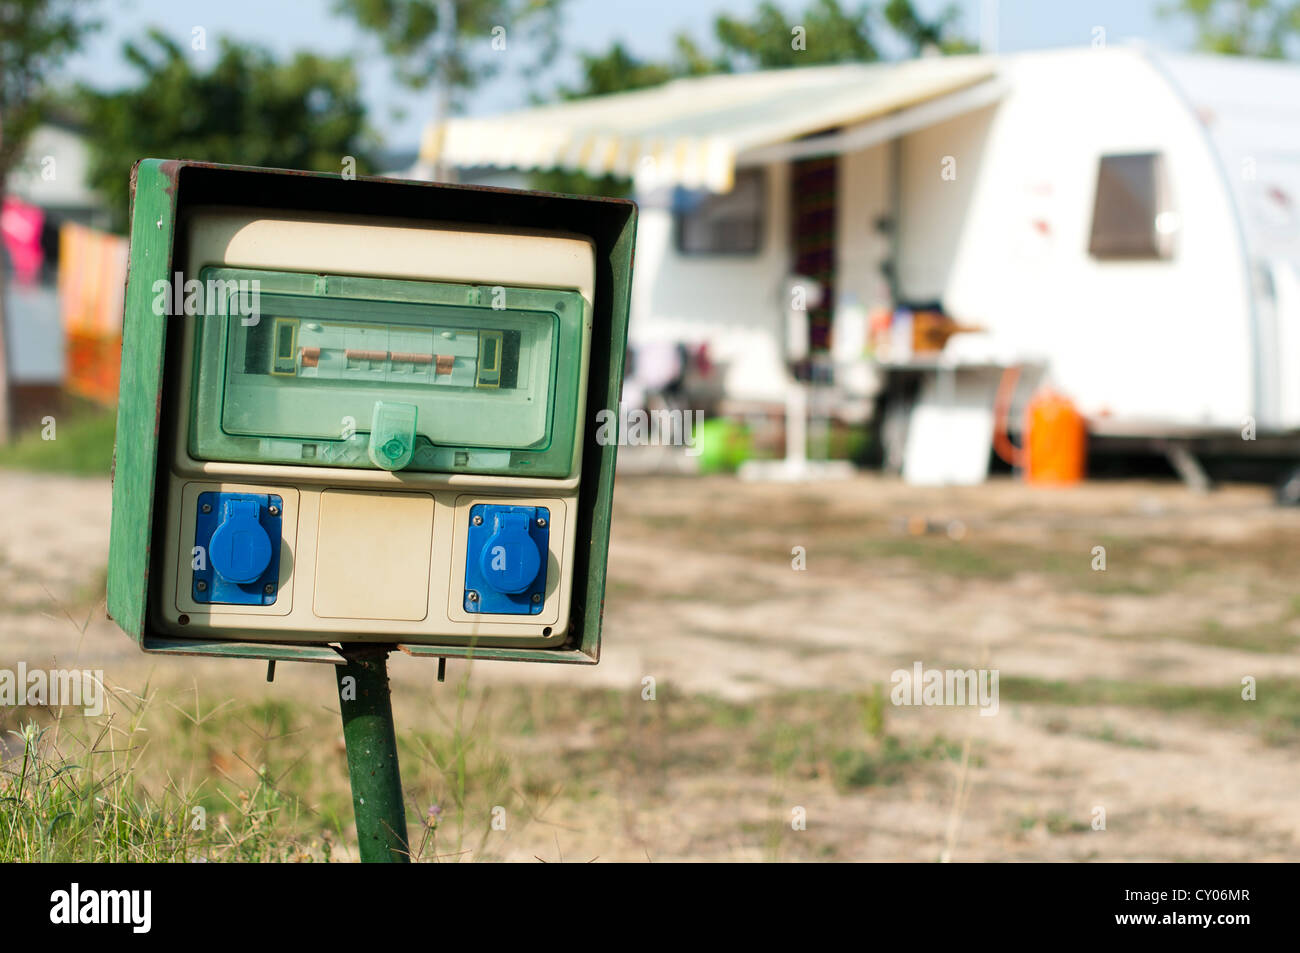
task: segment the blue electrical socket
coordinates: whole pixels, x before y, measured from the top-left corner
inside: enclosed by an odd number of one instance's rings
[[[549,555],[549,509],[542,507],[490,504],[477,504],[471,508],[466,555],[464,604],[465,612],[491,614],[539,614],[544,605]]]
[[[192,595],[194,602],[204,604],[273,605],[278,595],[283,503],[281,496],[270,494],[204,492],[198,496],[195,529],[195,548],[201,547],[203,558],[193,560],[200,567],[193,570]]]

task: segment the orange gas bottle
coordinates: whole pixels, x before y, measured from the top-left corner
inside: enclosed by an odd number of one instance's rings
[[[1034,395],[1026,408],[1025,475],[1027,483],[1045,485],[1066,485],[1080,482],[1085,474],[1087,435],[1086,422],[1070,400],[1060,393],[1044,388]]]

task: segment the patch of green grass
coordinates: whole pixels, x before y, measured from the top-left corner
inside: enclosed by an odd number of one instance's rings
[[[1020,831],[1027,833],[1040,827],[1049,833],[1055,835],[1090,832],[1092,829],[1090,821],[1074,818],[1060,811],[1050,811],[1046,815],[1030,814],[1024,814],[1017,819],[1016,824]]]
[[[58,416],[52,424],[52,435],[46,427],[31,428],[9,445],[0,447],[0,467],[42,472],[53,472],[85,476],[109,474],[112,466],[116,420],[116,410],[87,405]]]
[[[198,860],[273,861],[330,858],[329,840],[318,838],[309,846],[298,837],[303,805],[276,782],[268,765],[258,766],[243,784],[218,775],[189,788],[170,776],[160,783],[150,783],[142,766],[147,736],[143,721],[148,704],[141,700],[117,728],[109,718],[98,724],[74,715],[59,716],[43,724],[32,720],[7,733],[9,757],[0,771],[0,862],[180,862]]]
[[[1239,651],[1266,654],[1284,654],[1300,648],[1300,639],[1283,629],[1288,619],[1285,615],[1276,623],[1242,628],[1226,626],[1214,618],[1203,619],[1199,625],[1170,629],[1150,629],[1105,632],[1105,638],[1126,643],[1161,641],[1174,641]]]
[[[1109,743],[1126,747],[1151,750],[1159,748],[1159,743],[1123,732],[1107,722],[1099,728],[1084,730],[1079,732],[1082,736]]]
[[[961,755],[961,745],[938,735],[925,742],[908,742],[890,734],[876,745],[840,749],[833,754],[831,762],[832,779],[840,792],[860,789],[879,784],[888,785],[897,783],[903,779],[909,766],[922,761],[957,761]]]
[[[1226,626],[1217,619],[1209,618],[1203,621],[1200,630],[1160,633],[1167,637],[1199,644],[1256,653],[1273,654],[1293,651],[1300,645],[1300,641],[1293,635],[1283,630],[1282,626],[1286,620],[1284,616],[1277,625],[1243,628]]]
[[[1092,678],[1079,681],[1053,681],[1002,674],[1000,681],[1001,702],[1025,702],[1079,707],[1098,706],[1119,706],[1201,716],[1212,719],[1257,727],[1265,741],[1272,744],[1293,744],[1300,740],[1300,681],[1259,678],[1256,687],[1256,700],[1244,700],[1240,683],[1219,687],[1136,682]]]
[[[1091,736],[1098,740],[1127,747],[1149,750],[1159,748],[1159,743],[1127,733],[1122,733],[1112,725],[1107,724]]]

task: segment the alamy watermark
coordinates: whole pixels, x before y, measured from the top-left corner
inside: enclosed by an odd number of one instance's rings
[[[153,283],[153,313],[158,316],[173,316],[220,315],[239,316],[243,326],[256,326],[260,321],[260,279],[208,279],[204,281],[195,278],[185,279],[183,273],[177,271],[172,279],[160,278]]]
[[[50,897],[51,907],[49,917],[51,923],[57,925],[128,925],[135,934],[150,933],[151,921],[152,891],[147,889],[98,890],[81,888],[79,883],[73,882],[68,890],[55,890]]]
[[[897,706],[949,706],[954,707],[979,706],[981,716],[995,716],[999,707],[999,670],[977,669],[924,669],[923,664],[917,660],[911,670],[897,669],[891,675],[891,702]]]
[[[102,670],[56,670],[28,669],[25,662],[19,662],[16,670],[0,669],[0,706],[81,707],[85,716],[96,717],[104,713],[104,683]]]
[[[699,456],[703,450],[698,446],[699,431],[704,419],[704,412],[700,410],[664,409],[630,409],[625,405],[620,405],[618,414],[606,408],[599,411],[596,416],[597,423],[596,440],[599,445],[640,446],[683,446],[688,456]]]

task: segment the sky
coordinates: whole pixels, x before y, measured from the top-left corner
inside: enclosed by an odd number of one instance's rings
[[[432,93],[414,93],[396,82],[375,41],[332,12],[333,0],[100,0],[103,28],[67,66],[66,77],[107,89],[134,84],[133,71],[121,58],[122,43],[156,26],[190,47],[202,35],[207,49],[190,51],[200,69],[215,62],[218,35],[226,34],[263,45],[284,56],[302,48],[329,55],[353,54],[357,61],[372,125],[388,150],[413,149],[433,109]],[[555,63],[532,84],[524,82],[517,65],[532,58],[521,39],[512,46],[507,24],[506,61],[498,76],[470,94],[462,112],[487,115],[527,105],[530,91],[543,92],[578,79],[577,51],[601,52],[617,39],[643,59],[668,56],[674,35],[683,30],[703,40],[710,36],[712,20],[720,13],[744,15],[757,8],[760,0],[569,0],[561,37],[563,46]],[[917,0],[918,7],[929,15],[952,4],[961,12],[961,32],[976,40],[983,35],[1002,52],[1090,44],[1099,26],[1108,45],[1138,38],[1163,49],[1186,49],[1192,36],[1184,24],[1157,16],[1157,0]],[[787,10],[805,9],[807,0],[777,0]],[[856,7],[858,0],[847,0],[845,7]]]

